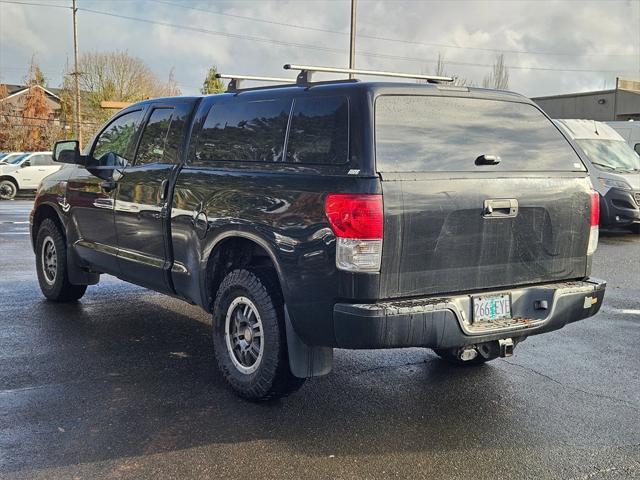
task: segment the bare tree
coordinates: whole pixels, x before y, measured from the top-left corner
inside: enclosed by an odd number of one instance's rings
[[[504,60],[504,53],[497,56],[491,72],[486,76],[484,78],[483,83],[483,87],[488,88],[493,88],[503,90],[509,89],[509,72]]]
[[[439,51],[438,56],[438,60],[437,58],[436,66],[434,71],[434,75],[439,76],[447,76],[446,70],[445,67],[444,57]]]
[[[473,82],[467,80],[467,78],[451,75],[447,73],[445,58],[443,54],[439,53],[438,52],[438,56],[435,67],[433,71],[433,75],[438,76],[448,76],[454,79],[451,85],[458,86],[473,86]],[[418,83],[427,83],[427,80],[418,80]]]
[[[91,135],[97,126],[105,121],[112,115],[113,111],[102,109],[99,104],[103,101],[137,102],[148,98],[179,95],[180,91],[176,82],[173,69],[169,73],[168,82],[161,81],[141,59],[131,56],[125,51],[115,51],[113,52],[87,52],[82,54],[79,61],[81,97],[83,116],[83,135],[86,127],[87,138]]]
[[[172,67],[169,73],[169,76],[166,85],[166,95],[171,96],[177,96],[181,95],[181,91],[175,78],[175,69]]]

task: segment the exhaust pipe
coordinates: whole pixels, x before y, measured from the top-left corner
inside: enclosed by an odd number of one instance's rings
[[[459,360],[466,362],[470,361],[476,358],[479,354],[475,347],[471,346],[472,347],[466,347],[459,350],[458,355]]]

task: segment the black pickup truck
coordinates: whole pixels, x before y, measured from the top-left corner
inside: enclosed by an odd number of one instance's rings
[[[305,83],[243,89],[211,96],[155,99],[135,104],[116,114],[81,153],[75,140],[55,144],[55,161],[73,164],[46,178],[39,189],[31,216],[31,233],[41,291],[51,301],[75,301],[105,273],[196,304],[212,314],[215,358],[224,377],[239,395],[256,401],[285,395],[300,387],[306,378],[331,371],[334,347],[351,349],[428,347],[450,362],[475,365],[512,353],[517,342],[596,314],[602,303],[606,283],[589,277],[598,237],[598,199],[576,148],[535,104],[518,94],[438,84],[351,81]]]

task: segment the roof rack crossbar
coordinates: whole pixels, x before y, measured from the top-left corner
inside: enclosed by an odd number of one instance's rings
[[[221,79],[229,79],[230,81],[227,87],[227,92],[233,92],[239,90],[240,86],[243,81],[254,81],[269,82],[289,84],[295,83],[293,79],[273,77],[250,76],[244,75],[236,75],[216,73],[215,77]]]
[[[405,78],[425,80],[431,83],[450,82],[454,81],[454,77],[415,74],[392,72],[354,69],[338,68],[317,66],[286,64],[282,67],[286,70],[299,70],[300,72],[297,77],[297,83],[302,84],[306,84],[311,83],[313,73],[317,72],[334,73],[340,73],[358,75],[387,76],[388,77]]]

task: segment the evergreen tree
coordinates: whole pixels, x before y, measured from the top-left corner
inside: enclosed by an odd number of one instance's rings
[[[224,92],[225,88],[223,83],[221,79],[216,78],[217,70],[216,66],[212,66],[208,71],[205,79],[203,83],[203,87],[201,89],[201,93],[205,95],[210,94],[215,94]]]

